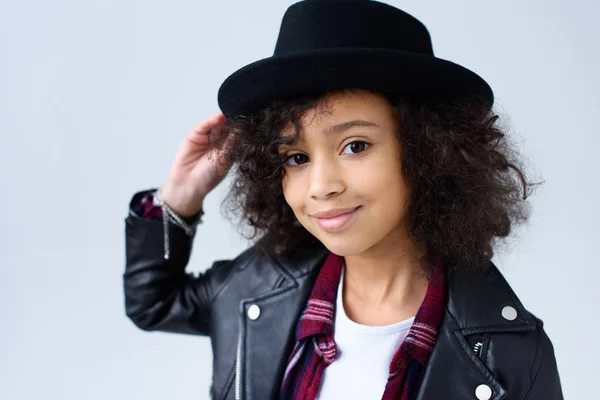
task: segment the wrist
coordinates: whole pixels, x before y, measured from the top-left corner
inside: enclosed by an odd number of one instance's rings
[[[197,216],[202,211],[203,205],[204,197],[199,197],[192,200],[185,200],[180,196],[175,195],[173,191],[165,187],[158,188],[158,190],[162,199],[166,205],[179,215],[184,218],[188,219]]]

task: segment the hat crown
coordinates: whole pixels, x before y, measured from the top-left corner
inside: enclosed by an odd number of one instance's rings
[[[256,111],[268,106],[275,100],[285,100],[307,95],[321,95],[327,92],[349,88],[359,88],[411,99],[433,98],[447,101],[480,99],[487,106],[493,106],[493,93],[487,82],[474,72],[460,65],[434,56],[429,32],[421,22],[409,14],[390,5],[373,0],[304,0],[291,5],[283,16],[273,56],[253,62],[237,70],[226,79],[219,89],[218,97],[219,105],[228,118]]]
[[[375,1],[361,0],[303,0],[289,7],[283,17],[273,56],[282,56],[324,49],[341,48],[370,48],[398,50],[434,56],[429,31],[421,22],[406,12],[386,4]]]

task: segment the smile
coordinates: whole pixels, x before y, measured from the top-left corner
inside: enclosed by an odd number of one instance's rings
[[[339,215],[335,217],[327,218],[315,218],[321,228],[322,229],[327,232],[334,232],[341,229],[350,222],[361,207],[361,205],[352,211],[344,214]]]

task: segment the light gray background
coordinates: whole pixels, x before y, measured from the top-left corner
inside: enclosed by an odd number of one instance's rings
[[[136,191],[162,184],[179,143],[188,128],[217,111],[216,93],[220,84],[231,72],[250,62],[271,55],[282,16],[290,1],[93,1],[58,0],[30,2],[3,1],[0,13],[0,107],[2,208],[0,267],[0,399],[207,399],[211,372],[211,352],[208,338],[139,331],[124,315],[122,277],[124,266],[124,221],[130,196]],[[495,91],[499,111],[509,117],[523,152],[529,160],[535,177],[547,182],[531,199],[534,211],[530,224],[518,232],[505,251],[494,259],[526,306],[542,319],[554,344],[566,399],[597,397],[598,267],[598,119],[600,82],[598,3],[590,1],[435,1],[391,1],[421,19],[430,29],[436,54],[469,67],[483,76]],[[205,222],[198,231],[190,268],[201,271],[216,259],[235,257],[248,244],[220,214],[219,206],[229,179],[206,200]]]

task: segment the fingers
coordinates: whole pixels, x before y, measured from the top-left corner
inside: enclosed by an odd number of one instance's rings
[[[226,118],[222,112],[219,112],[209,117],[197,124],[192,128],[192,131],[201,134],[207,133],[211,128],[217,125],[224,123],[226,120]]]
[[[190,129],[186,135],[186,140],[195,144],[204,146],[209,144],[209,134],[210,130],[218,126],[223,125],[227,122],[226,118],[220,111],[195,125],[192,129]]]

